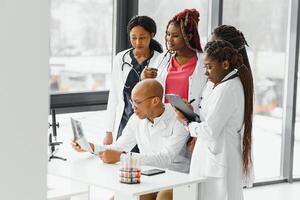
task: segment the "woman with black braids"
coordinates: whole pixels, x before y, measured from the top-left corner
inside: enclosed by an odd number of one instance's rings
[[[178,118],[187,128],[192,136],[198,138],[196,142],[192,157],[190,172],[191,175],[205,177],[216,177],[216,181],[199,184],[199,193],[202,200],[243,200],[243,181],[245,177],[249,177],[251,162],[251,151],[252,143],[251,139],[252,127],[253,103],[253,80],[249,68],[243,62],[243,58],[231,44],[226,41],[218,40],[216,41],[208,42],[204,51],[204,60],[205,74],[210,82],[213,84],[211,88],[209,83],[204,89],[200,104],[199,111],[201,119],[201,123],[193,122],[189,123],[182,113],[177,110]]]
[[[220,40],[224,40],[230,42],[233,46],[243,57],[243,62],[248,68],[251,72],[251,69],[247,53],[246,48],[246,46],[249,46],[245,38],[243,33],[241,31],[230,25],[221,25],[216,28],[215,28],[211,34],[209,41]]]

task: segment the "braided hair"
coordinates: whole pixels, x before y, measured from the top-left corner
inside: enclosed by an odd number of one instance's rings
[[[180,27],[184,40],[186,44],[191,50],[196,51],[203,52],[200,42],[200,38],[198,30],[198,24],[200,20],[199,18],[200,16],[199,12],[195,9],[185,9],[185,10],[179,13],[175,16],[168,22],[167,28],[168,30],[169,25],[172,24],[177,27]],[[192,36],[191,40],[187,39],[189,34],[193,35]]]
[[[218,62],[222,62],[226,60],[228,61],[231,69],[229,70],[237,70],[239,76],[243,86],[245,99],[244,112],[244,125],[243,148],[243,153],[242,151],[243,159],[243,170],[244,174],[248,174],[249,170],[249,166],[252,161],[251,157],[252,135],[252,130],[253,108],[253,81],[252,76],[249,69],[243,64],[243,60],[242,55],[238,53],[238,51],[234,48],[232,44],[226,41],[222,40],[215,40],[217,41],[208,42],[206,45],[204,50],[206,55],[210,58]]]
[[[157,29],[155,21],[151,18],[147,16],[134,16],[129,22],[127,26],[127,33],[129,36],[130,30],[137,26],[141,26],[142,27],[151,34],[153,34],[153,38],[156,33]],[[154,50],[161,53],[163,52],[163,49],[160,43],[152,38],[151,37],[149,48],[151,49],[149,50]]]
[[[224,40],[230,42],[233,46],[243,57],[243,61],[250,71],[251,73],[251,69],[247,53],[245,46],[249,46],[242,32],[234,27],[229,25],[221,25],[214,29],[214,30],[212,33],[212,35],[214,35],[221,40]]]

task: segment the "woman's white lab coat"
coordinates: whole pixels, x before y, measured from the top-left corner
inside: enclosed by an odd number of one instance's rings
[[[199,98],[201,95],[204,87],[207,81],[207,79],[205,75],[205,70],[203,66],[203,61],[202,54],[198,52],[196,53],[197,57],[197,61],[195,69],[193,73],[189,78],[189,86],[188,97],[188,101],[195,99],[195,100],[192,104],[193,107],[196,112],[198,111]],[[156,63],[155,67],[158,68],[158,72],[157,79],[163,86],[165,88],[166,81],[168,73],[168,69],[171,59],[174,54],[168,53],[167,52],[160,55],[159,56],[157,60],[156,58]]]
[[[107,115],[108,119],[106,129],[106,131],[110,131],[113,132],[113,136],[114,142],[116,139],[118,130],[121,119],[123,114],[124,106],[123,93],[124,85],[127,79],[127,77],[132,67],[127,64],[123,65],[123,61],[122,60],[124,56],[124,61],[131,64],[132,59],[131,58],[129,54],[130,49],[128,49],[121,52],[120,52],[115,56],[113,64],[111,80],[111,87],[110,89],[107,110]],[[153,66],[156,59],[160,53],[156,51],[154,51],[154,53],[148,65],[149,67]],[[123,66],[123,71],[122,68],[122,64]]]
[[[242,143],[244,111],[244,92],[242,84],[239,77],[229,80],[217,85],[213,90],[213,85],[210,81],[206,84],[201,101],[199,105],[199,111],[202,123],[198,123],[194,122],[189,124],[189,130],[191,135],[198,138],[196,142],[192,157],[190,171],[190,175],[194,176],[209,177],[213,177],[220,178],[216,181],[207,183],[201,183],[199,188],[200,200],[243,200],[243,194],[242,190],[244,179],[242,169]],[[223,79],[224,80],[237,72],[234,70]],[[252,176],[250,181],[254,180]]]

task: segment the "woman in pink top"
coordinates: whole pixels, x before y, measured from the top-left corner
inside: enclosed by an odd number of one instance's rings
[[[145,78],[156,78],[164,86],[165,94],[176,94],[188,101],[194,100],[192,104],[193,110],[197,113],[199,110],[198,105],[201,97],[202,91],[207,81],[205,74],[205,70],[203,67],[202,51],[198,29],[199,17],[199,12],[194,9],[185,9],[173,17],[168,23],[166,31],[165,40],[166,47],[168,51],[160,55],[156,60],[156,65],[150,67],[156,67],[154,68],[146,68],[143,73]],[[189,162],[188,160],[191,155],[195,140],[191,138],[187,144],[187,152],[184,153],[187,160],[182,162]]]
[[[182,98],[189,101],[194,100],[192,104],[194,111],[199,112],[198,105],[203,88],[207,81],[205,74],[205,69],[203,68],[202,51],[198,29],[199,13],[196,9],[186,9],[173,17],[168,23],[166,31],[165,40],[166,47],[168,51],[165,53],[160,55],[156,60],[156,65],[150,66],[156,68],[145,68],[143,72],[144,78],[157,78],[163,86],[165,90],[165,94],[177,94]],[[184,160],[178,162],[188,162],[196,139],[192,139],[187,143],[189,155],[185,154],[188,152],[180,152]],[[168,195],[172,194],[172,190],[168,190],[163,192],[168,196]]]
[[[206,82],[205,72],[203,67],[202,54],[201,56],[202,51],[198,29],[199,13],[196,9],[186,9],[174,16],[168,23],[166,31],[165,40],[166,47],[168,51],[165,53],[160,55],[156,61],[156,66],[150,66],[156,68],[149,68],[145,69],[143,74],[145,78],[157,78],[165,88],[165,94],[177,94],[182,98],[189,101],[195,99],[192,105],[194,110],[198,110],[198,103],[204,86]]]

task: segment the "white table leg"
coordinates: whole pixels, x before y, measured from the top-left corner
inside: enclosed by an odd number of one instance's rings
[[[87,199],[90,200],[91,190],[91,185],[88,185],[88,194]]]
[[[191,185],[187,185],[173,188],[173,200],[180,200],[184,199],[189,200],[197,200],[198,193],[198,189],[197,184],[193,184]]]
[[[139,196],[131,196],[124,194],[115,193],[114,200],[139,200]]]

